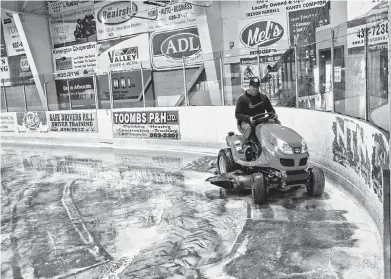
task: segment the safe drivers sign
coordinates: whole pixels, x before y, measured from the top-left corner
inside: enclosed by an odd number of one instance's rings
[[[196,67],[202,63],[201,51],[202,51],[200,40],[197,27],[188,27],[180,29],[162,31],[153,33],[151,37],[150,44],[152,59],[152,65],[155,70],[163,70],[183,67],[182,60],[184,56],[185,59],[185,67]]]

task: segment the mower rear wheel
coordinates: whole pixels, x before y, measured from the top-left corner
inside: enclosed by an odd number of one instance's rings
[[[261,173],[257,173],[252,175],[253,182],[252,183],[252,195],[254,203],[254,204],[261,205],[265,204],[267,201],[267,188],[266,181],[263,174]]]
[[[218,173],[221,174],[232,172],[236,170],[240,169],[240,165],[236,164],[233,158],[232,153],[230,148],[225,148],[227,149],[221,149],[218,154],[217,163]]]
[[[314,167],[311,172],[310,174],[310,178],[307,185],[307,193],[311,196],[317,197],[322,195],[324,193],[325,187],[325,178],[323,170],[317,167]]]

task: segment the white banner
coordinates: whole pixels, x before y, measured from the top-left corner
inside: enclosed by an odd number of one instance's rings
[[[0,76],[1,82],[0,86],[9,86],[11,85],[10,80],[10,74],[9,69],[8,58],[6,57],[1,57],[0,66]]]
[[[202,50],[197,27],[190,27],[174,30],[169,30],[156,32],[151,35],[150,43],[153,68],[159,70],[178,68],[182,68],[182,57],[185,57],[185,61],[186,67],[193,67],[202,64],[202,58],[201,56]]]
[[[1,113],[0,116],[0,132],[15,132],[16,130],[16,126],[15,122],[16,118],[16,113]]]
[[[52,50],[53,54],[53,63],[56,73],[66,72],[71,70],[90,69],[96,67],[96,42],[89,43],[58,48]],[[76,75],[79,71],[73,73]]]
[[[96,25],[94,17],[94,10],[93,6],[89,7],[83,8],[60,14],[53,15],[50,19],[50,25],[52,41],[54,48],[62,47],[72,45],[96,41]]]
[[[109,69],[112,70],[140,69],[140,62],[142,62],[143,68],[151,68],[150,62],[149,41],[149,37],[148,33],[141,34],[126,38],[117,39],[98,42],[97,49],[98,47],[97,67],[100,72],[107,72]]]
[[[169,29],[174,29],[186,26],[196,25],[196,17],[195,10],[193,5],[189,3],[178,3],[173,5],[169,5],[166,7],[158,8],[156,14],[158,19],[148,21],[148,31],[151,32],[158,30]]]
[[[3,25],[4,38],[8,56],[13,56],[18,55],[26,53],[25,52],[19,33],[13,18],[12,11],[5,9],[1,9],[1,14],[2,18],[1,21]]]
[[[94,4],[94,1],[69,1],[58,0],[54,1],[48,1],[48,6],[49,14],[52,15],[58,13],[68,12],[69,11],[87,7]]]
[[[98,131],[97,115],[96,111],[89,111],[85,112],[75,111],[67,111],[63,112],[48,112],[47,115],[49,124],[49,128],[48,128],[50,132],[76,132],[93,133],[97,133]]]
[[[95,12],[97,35],[98,40],[114,39],[123,36],[127,36],[147,32],[147,19],[144,19],[150,17],[151,10],[151,6],[143,4],[142,1],[103,1],[95,4]],[[134,15],[146,17],[145,18],[138,18]],[[147,9],[150,9],[148,13]]]

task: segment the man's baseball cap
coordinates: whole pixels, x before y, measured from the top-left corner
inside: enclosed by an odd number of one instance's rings
[[[260,82],[259,78],[253,78],[251,79],[250,80],[250,81],[249,85],[254,87],[258,87],[260,86]]]

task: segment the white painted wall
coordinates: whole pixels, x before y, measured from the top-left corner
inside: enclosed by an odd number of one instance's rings
[[[311,160],[320,164],[339,174],[352,183],[346,183],[346,190],[361,203],[363,207],[367,209],[375,221],[380,231],[382,230],[382,188],[376,192],[379,182],[372,174],[376,166],[387,167],[389,159],[389,148],[387,136],[378,129],[371,125],[362,121],[340,115],[323,112],[290,108],[275,108],[278,114],[282,124],[295,130],[303,137],[308,144]],[[138,111],[149,110],[160,111],[177,109],[179,114],[180,129],[181,137],[180,144],[175,140],[149,140],[163,145],[168,144],[179,150],[183,144],[191,146],[191,141],[206,146],[211,143],[219,144],[224,147],[226,134],[230,131],[238,133],[234,114],[235,106],[217,106],[201,107],[197,107],[139,108],[117,109],[113,111]],[[100,142],[112,142],[127,146],[131,146],[136,141],[132,139],[113,139],[112,134],[110,110],[98,110],[97,116],[98,120],[98,133],[63,133],[55,132],[20,134],[16,132],[0,133],[2,139],[21,141],[32,140],[37,143],[83,144],[96,145]],[[339,159],[352,157],[341,164],[336,159],[335,152],[335,138],[344,143],[345,151]],[[0,115],[13,115],[17,113],[4,113]],[[348,152],[347,146],[351,146],[352,152]],[[368,176],[366,181],[364,174],[366,170]],[[358,166],[354,167],[355,162],[358,162]]]

